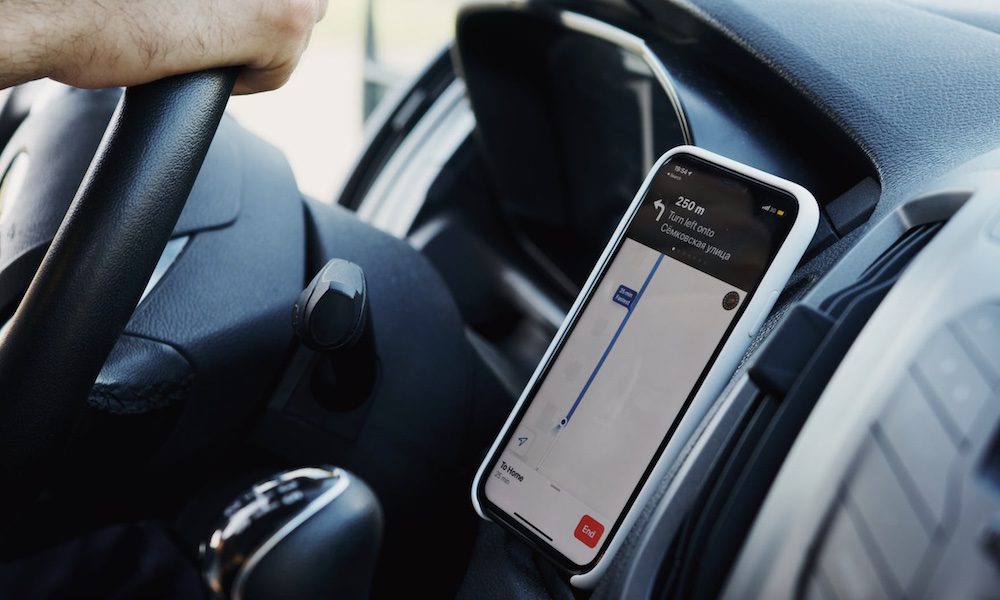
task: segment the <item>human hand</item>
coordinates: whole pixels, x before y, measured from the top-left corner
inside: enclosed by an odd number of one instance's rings
[[[324,16],[328,0],[0,0],[0,88],[45,76],[76,87],[92,88],[135,85],[177,74],[230,65],[244,66],[234,92],[240,94],[271,90],[285,84],[304,51],[315,23]]]

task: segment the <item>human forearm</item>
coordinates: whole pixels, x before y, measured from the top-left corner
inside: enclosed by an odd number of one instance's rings
[[[65,29],[72,27],[72,21],[63,11],[65,3],[59,0],[0,0],[0,89],[31,80],[49,76],[58,57],[64,51],[57,44],[57,38],[73,34]]]
[[[313,26],[325,10],[326,0],[0,0],[0,88],[45,76],[79,87],[101,87],[141,83],[170,75],[224,65],[246,65],[237,85],[238,93],[276,88],[286,81],[307,43]]]

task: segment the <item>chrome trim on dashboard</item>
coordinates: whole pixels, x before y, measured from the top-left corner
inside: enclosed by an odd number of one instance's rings
[[[559,11],[557,15],[559,22],[568,29],[601,39],[639,56],[646,64],[656,78],[674,109],[685,144],[694,145],[687,117],[674,84],[665,66],[642,38],[607,23],[591,17],[568,11]]]
[[[399,238],[406,238],[426,199],[426,195],[443,165],[475,129],[475,118],[465,94],[464,82],[456,80],[437,98],[376,177],[357,210],[359,218]],[[568,30],[598,38],[629,52],[641,59],[656,79],[673,108],[685,144],[693,144],[689,123],[673,81],[665,66],[642,38],[603,21],[575,12],[563,10],[540,10],[531,14],[556,22]],[[381,103],[372,122],[385,128],[389,115],[406,94],[400,94],[390,101]],[[515,10],[529,10],[529,5],[522,0],[484,3],[473,6],[493,6]],[[374,138],[375,127],[368,130],[369,141]]]

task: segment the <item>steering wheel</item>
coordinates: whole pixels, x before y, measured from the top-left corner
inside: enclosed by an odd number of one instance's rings
[[[0,526],[36,498],[72,437],[74,424],[90,389],[133,312],[187,200],[223,114],[237,76],[237,69],[228,68],[172,77],[126,90],[86,175],[43,260],[14,315],[0,333],[0,479],[6,483],[0,498]]]

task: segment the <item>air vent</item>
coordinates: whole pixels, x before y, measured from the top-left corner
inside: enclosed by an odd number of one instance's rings
[[[656,594],[664,598],[688,597],[709,598],[718,596],[773,481],[799,432],[842,359],[872,314],[912,260],[942,228],[942,222],[912,228],[862,273],[855,283],[831,295],[816,308],[800,305],[794,307],[755,358],[747,373],[759,391],[738,432],[713,468],[706,487],[694,506],[703,508],[690,514],[675,539],[661,570]]]

